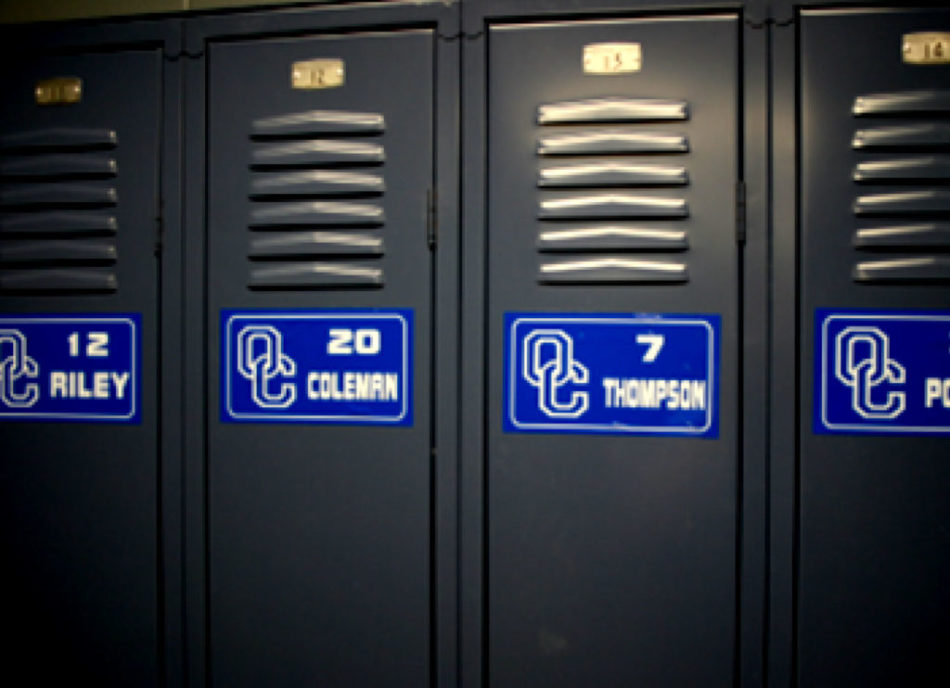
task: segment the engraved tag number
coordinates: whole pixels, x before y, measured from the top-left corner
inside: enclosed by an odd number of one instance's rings
[[[910,64],[930,65],[935,64],[945,64],[950,63],[950,33],[944,32],[921,32],[917,33],[904,34],[902,42],[902,54],[903,62]]]
[[[607,75],[640,72],[642,59],[640,43],[597,43],[585,45],[583,55],[583,68],[585,73]]]

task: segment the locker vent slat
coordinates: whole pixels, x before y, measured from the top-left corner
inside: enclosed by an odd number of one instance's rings
[[[0,178],[7,179],[27,178],[32,179],[84,178],[89,177],[115,177],[117,170],[116,160],[111,156],[98,154],[88,155],[73,154],[67,155],[32,156],[20,156],[16,158],[5,157],[0,160]]]
[[[115,216],[110,214],[54,211],[0,215],[0,236],[69,235],[100,234],[116,234],[118,224]]]
[[[251,289],[315,289],[341,287],[383,287],[383,273],[381,268],[341,262],[306,262],[264,267],[251,268]]]
[[[30,183],[16,186],[4,184],[0,189],[0,208],[36,207],[40,208],[63,207],[79,207],[88,206],[99,207],[115,205],[117,201],[117,190],[111,185],[50,184],[34,184]]]
[[[0,265],[31,263],[46,264],[53,263],[108,264],[115,263],[117,253],[115,243],[110,241],[73,240],[75,241],[7,241],[0,243]]]
[[[891,193],[882,193],[861,195],[854,202],[854,213],[859,216],[867,216],[884,215],[888,216],[901,215],[917,216],[922,215],[945,214],[950,213],[950,192],[942,189],[925,189]]]
[[[619,154],[673,153],[685,153],[689,150],[687,138],[681,134],[657,132],[638,132],[621,129],[581,131],[560,134],[546,135],[539,138],[537,152],[541,155],[586,155]]]
[[[950,250],[950,223],[940,222],[910,224],[860,228],[855,232],[854,243],[855,248],[870,250],[879,249],[892,250],[929,248],[936,250]]]
[[[252,135],[256,137],[302,135],[349,134],[380,134],[386,129],[383,115],[378,113],[315,110],[306,112],[286,114],[258,119],[252,123]]]
[[[686,167],[649,164],[642,164],[608,161],[603,163],[589,164],[578,164],[542,167],[539,172],[538,187],[587,187],[591,186],[610,187],[685,185],[689,182]]]
[[[542,105],[538,109],[537,124],[555,124],[605,122],[632,122],[645,121],[684,120],[688,119],[688,104],[682,101],[648,98],[632,98],[610,97],[598,99],[567,101]]]
[[[252,237],[249,254],[250,258],[265,259],[293,258],[346,255],[382,256],[384,251],[382,237],[366,234],[352,234],[332,232],[290,232],[256,237]]]
[[[308,170],[310,171],[279,174],[262,173],[254,176],[252,183],[252,197],[256,199],[267,197],[306,197],[335,196],[347,194],[381,194],[385,189],[382,175],[335,170]]]
[[[899,126],[886,126],[862,129],[856,131],[852,140],[852,146],[855,150],[870,149],[922,149],[943,150],[950,147],[950,124],[938,123],[916,123]]]
[[[285,114],[255,120],[251,125],[250,182],[249,190],[248,287],[255,290],[292,290],[378,288],[383,286],[384,241],[379,231],[385,224],[385,183],[382,167],[385,161],[384,135],[386,122],[380,113],[319,110]]]
[[[116,292],[118,287],[116,276],[112,271],[82,268],[62,269],[45,269],[11,270],[0,269],[0,293],[37,292],[74,292],[78,293],[101,292]]]
[[[105,129],[58,128],[49,128],[16,132],[0,135],[0,149],[3,153],[16,152],[46,152],[75,149],[103,149],[114,148],[119,144],[115,130]]]
[[[545,228],[540,231],[537,244],[539,252],[640,251],[685,251],[688,247],[687,232],[681,229],[664,229],[618,224],[598,226],[585,225],[560,225],[549,229]]]
[[[384,223],[384,212],[381,205],[362,203],[350,203],[334,201],[312,201],[314,202],[272,203],[265,207],[252,209],[250,223],[252,227],[259,227],[293,225],[329,225],[333,226],[346,225],[357,225],[378,226]]]
[[[857,263],[853,270],[854,281],[869,283],[904,282],[950,282],[950,258],[939,256],[922,256],[918,257],[867,261]]]
[[[115,209],[119,202],[117,188],[118,165],[114,151],[118,143],[116,132],[110,129],[51,128],[17,132],[0,136],[0,291],[7,293],[111,293],[118,289],[115,267],[118,257],[115,235],[119,229]]]
[[[270,143],[257,145],[252,155],[252,163],[259,167],[286,167],[359,164],[381,164],[385,159],[384,148],[379,144],[356,141],[325,139],[319,139],[276,144]]]
[[[950,180],[950,156],[917,156],[875,160],[861,162],[856,165],[852,176],[853,180],[860,183],[904,183],[922,181],[945,181]]]
[[[690,145],[685,134],[663,128],[666,121],[673,127],[690,118],[687,101],[629,97],[607,97],[598,99],[570,100],[540,105],[536,112],[538,169],[536,189],[539,227],[536,244],[538,259],[537,282],[549,285],[596,284],[671,284],[689,281],[687,262],[664,257],[660,253],[681,253],[689,249],[688,232],[676,223],[690,216],[685,187],[690,184],[687,166],[664,156],[688,154]]]
[[[685,217],[689,214],[685,199],[621,194],[600,194],[565,195],[542,199],[539,205],[539,218],[544,219],[626,218],[657,217]]]
[[[851,112],[856,116],[933,114],[950,113],[950,90],[917,90],[900,92],[859,95],[855,100]]]
[[[682,262],[672,262],[656,260],[638,260],[612,257],[593,257],[586,259],[542,262],[540,268],[539,281],[543,283],[602,283],[606,282],[635,284],[640,283],[651,283],[686,282],[688,278],[687,265]]]

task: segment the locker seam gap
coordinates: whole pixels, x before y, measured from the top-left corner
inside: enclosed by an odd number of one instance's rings
[[[743,504],[745,459],[744,444],[744,382],[745,322],[744,311],[746,302],[744,297],[746,264],[745,257],[745,199],[744,184],[745,172],[744,157],[746,153],[745,138],[745,88],[744,47],[745,37],[740,18],[739,29],[736,36],[737,48],[736,80],[737,84],[736,120],[737,130],[737,178],[735,192],[735,215],[737,238],[736,249],[737,265],[737,355],[735,359],[737,370],[737,388],[739,392],[736,404],[736,445],[737,449],[736,482],[735,548],[734,561],[735,572],[733,584],[734,591],[733,683],[737,688],[741,685],[742,669],[742,597],[744,514]]]
[[[204,399],[210,399],[209,369],[207,352],[210,335],[208,324],[209,274],[210,267],[209,204],[210,193],[209,180],[209,138],[206,133],[210,130],[210,60],[205,60],[203,65],[204,101],[202,144],[203,156],[202,165],[203,169],[202,246],[202,297],[199,308],[201,319],[202,342],[201,373]],[[203,502],[203,521],[202,528],[204,556],[204,624],[203,635],[205,643],[204,662],[204,677],[207,686],[213,686],[211,590],[210,493],[209,477],[210,447],[209,430],[210,426],[209,409],[205,407],[201,415],[203,455],[201,461],[201,471]],[[203,45],[208,43],[206,38]]]
[[[769,631],[771,620],[770,592],[771,586],[771,474],[772,410],[772,394],[773,372],[771,363],[773,355],[773,332],[772,315],[774,307],[774,230],[772,219],[774,171],[773,124],[774,100],[773,95],[773,27],[768,26],[765,34],[766,68],[765,156],[766,170],[765,188],[767,249],[766,256],[766,273],[767,283],[765,331],[766,355],[765,387],[764,462],[764,494],[765,498],[764,529],[764,554],[763,619],[760,648],[763,661],[763,686],[769,686]]]
[[[429,250],[430,277],[429,282],[430,308],[429,346],[430,352],[429,375],[429,572],[430,581],[429,602],[429,686],[438,686],[439,612],[439,575],[438,557],[440,550],[438,540],[439,531],[438,474],[437,430],[438,416],[437,402],[439,358],[438,351],[438,325],[439,307],[437,286],[439,277],[437,254],[435,250],[436,190],[438,175],[438,134],[440,123],[438,116],[438,40],[432,41],[432,91],[431,114],[432,127],[430,133],[432,151],[430,189],[426,195],[427,236],[426,240]]]
[[[167,562],[165,557],[166,533],[164,522],[166,516],[164,480],[164,433],[166,428],[163,410],[165,398],[163,387],[163,350],[164,324],[163,311],[167,304],[163,291],[165,286],[163,278],[164,266],[161,250],[161,243],[164,210],[163,181],[165,177],[165,141],[166,75],[163,61],[158,59],[159,105],[157,113],[158,135],[157,151],[158,173],[156,180],[156,191],[157,211],[155,220],[157,233],[155,258],[157,262],[157,290],[158,304],[156,320],[157,360],[156,378],[157,450],[156,482],[157,534],[157,593],[158,685],[167,685],[167,652],[166,631],[167,617],[164,607],[167,603],[165,567]]]
[[[799,681],[799,625],[800,573],[801,463],[801,398],[802,392],[800,351],[802,342],[801,293],[801,220],[800,216],[801,196],[801,169],[802,151],[801,142],[802,118],[800,97],[802,85],[801,70],[801,36],[800,9],[798,9],[792,23],[794,27],[795,143],[794,238],[795,242],[794,269],[794,305],[796,354],[794,362],[795,416],[793,479],[794,491],[793,538],[792,632],[791,683],[795,687]]]
[[[482,357],[481,383],[482,433],[481,459],[482,463],[481,518],[480,548],[482,553],[481,568],[480,604],[482,613],[480,635],[481,683],[484,688],[490,687],[490,561],[489,535],[490,531],[489,478],[489,401],[488,397],[489,373],[488,354],[490,349],[489,324],[489,264],[491,234],[488,225],[490,162],[488,152],[488,143],[491,139],[492,120],[489,115],[491,106],[490,78],[491,64],[489,58],[489,32],[488,19],[484,17],[481,32],[485,37],[482,57],[484,65],[484,133],[482,138],[483,184],[481,201],[484,215],[482,223],[482,261],[481,284],[483,302],[481,312],[482,335],[481,339]]]
[[[181,404],[178,415],[179,449],[178,467],[179,473],[179,538],[179,561],[180,617],[178,624],[181,641],[180,677],[183,683],[187,685],[188,647],[187,622],[187,516],[187,460],[186,419],[183,413],[185,406],[184,402],[185,376],[187,355],[182,353],[179,359],[178,380],[179,389],[177,397]],[[186,85],[185,70],[183,65],[178,71],[179,99],[176,111],[177,128],[176,137],[178,145],[176,154],[178,189],[178,233],[177,260],[180,272],[178,279],[180,291],[178,297],[179,313],[185,314],[186,277],[185,262],[186,242],[184,229],[186,225],[184,152],[185,148],[185,119]],[[181,352],[187,351],[187,321],[179,325],[178,338]],[[176,28],[179,47],[184,41],[184,22],[178,21]]]

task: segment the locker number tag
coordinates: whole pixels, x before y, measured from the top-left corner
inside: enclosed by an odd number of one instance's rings
[[[817,309],[816,314],[814,432],[822,434],[950,434],[950,312],[906,311],[862,311]]]
[[[902,54],[904,63],[925,65],[934,64],[945,64],[950,63],[950,33],[944,32],[917,32],[903,35],[902,46]]]
[[[57,77],[38,81],[34,89],[35,102],[39,105],[67,105],[79,103],[82,97],[82,79],[78,77]]]
[[[585,73],[604,75],[640,72],[642,60],[640,43],[597,43],[585,45],[583,52],[583,69]]]
[[[412,360],[411,351],[413,312],[407,309],[378,311],[370,309],[336,311],[311,310],[253,311],[222,310],[221,316],[222,356],[221,421],[228,422],[366,423],[372,424],[412,425]]]
[[[139,333],[141,329],[141,314],[73,315],[18,315],[0,316],[0,418],[32,420],[122,422],[135,423],[140,422],[140,384],[141,374]]]
[[[505,313],[505,375],[504,428],[510,432],[591,433],[689,436],[715,439],[718,433],[717,388],[720,317],[716,315],[688,316],[677,315],[565,314]]]
[[[316,60],[293,62],[291,74],[291,84],[294,89],[312,90],[333,88],[343,86],[345,78],[345,69],[343,59],[318,59]]]

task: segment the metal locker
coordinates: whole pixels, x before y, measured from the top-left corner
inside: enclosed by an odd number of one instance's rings
[[[947,680],[943,658],[948,636],[943,617],[950,600],[946,584],[950,561],[946,529],[950,514],[946,493],[950,424],[950,277],[950,196],[947,191],[950,94],[950,14],[945,10],[806,10],[800,14],[800,194],[799,399],[797,548],[798,552],[797,671],[800,685],[888,685]]]
[[[206,188],[207,250],[204,267],[207,392],[207,624],[209,680],[221,686],[275,684],[425,686],[436,670],[436,544],[440,526],[435,512],[441,472],[434,458],[440,423],[452,422],[453,411],[435,404],[448,379],[434,379],[439,254],[451,260],[451,221],[434,226],[440,185],[451,199],[453,171],[436,176],[440,147],[452,149],[451,115],[442,108],[455,86],[438,95],[436,79],[453,76],[439,36],[452,8],[414,5],[379,9],[291,12],[208,21],[192,31],[206,52],[206,181]],[[454,287],[440,303],[449,325],[457,291]],[[453,368],[451,341],[443,348]],[[451,461],[451,443],[442,455]]]
[[[740,249],[736,239],[736,186],[739,179],[739,23],[735,13],[668,16],[486,20],[485,323],[484,531],[486,679],[491,686],[728,685],[734,681],[737,624],[738,420]]]
[[[85,680],[100,685],[159,685],[165,656],[165,612],[163,513],[161,509],[164,423],[159,369],[162,299],[175,291],[162,286],[162,260],[159,254],[161,195],[175,188],[160,168],[167,133],[163,105],[166,71],[163,55],[176,27],[159,23],[131,23],[122,27],[5,29],[0,122],[0,462],[3,576],[8,598],[4,613],[10,630],[3,654],[6,670],[36,683]],[[175,198],[166,196],[167,207],[175,208]]]

